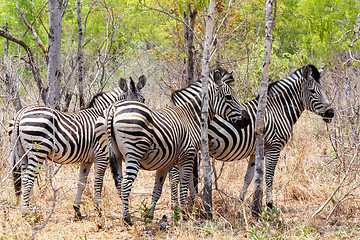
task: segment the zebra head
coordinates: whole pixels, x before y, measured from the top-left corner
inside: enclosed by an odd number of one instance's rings
[[[235,123],[238,128],[244,128],[248,126],[250,122],[250,118],[249,114],[245,111],[243,106],[238,99],[235,92],[229,84],[234,81],[232,74],[224,70],[220,69],[221,70],[216,70],[211,73],[210,79],[213,79],[214,84],[216,85],[215,89],[215,97],[211,99],[214,101],[211,105],[214,107],[213,112],[217,114],[227,120],[227,121]]]
[[[302,82],[302,96],[305,108],[321,116],[326,123],[330,123],[334,115],[334,110],[331,105],[324,92],[321,85],[320,80],[325,74],[328,67],[327,65],[319,70],[315,66],[311,65],[303,66],[302,77],[303,81]]]
[[[128,81],[120,77],[119,83],[119,87],[115,88],[112,90],[104,92],[100,92],[94,95],[90,102],[88,103],[86,108],[94,108],[100,111],[104,110],[110,105],[115,102],[121,100],[131,100],[141,102],[143,103],[145,100],[140,91],[146,83],[146,77],[143,75],[139,77],[139,80],[136,86],[131,77]]]
[[[130,78],[128,83],[124,78],[120,78],[119,82],[119,86],[120,88],[124,93],[124,99],[134,101],[138,101],[143,103],[145,102],[145,98],[142,95],[140,91],[145,85],[146,83],[146,78],[143,74],[142,76],[140,76],[137,84],[135,86],[135,83],[131,77]]]

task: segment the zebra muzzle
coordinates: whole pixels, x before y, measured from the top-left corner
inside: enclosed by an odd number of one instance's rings
[[[333,108],[329,108],[324,111],[326,112],[324,112],[322,117],[323,119],[326,123],[330,123],[331,122],[333,117],[334,117],[334,110]]]
[[[250,117],[247,111],[243,110],[241,112],[241,117],[240,117],[234,121],[237,127],[241,129],[242,129],[248,126],[250,122]]]

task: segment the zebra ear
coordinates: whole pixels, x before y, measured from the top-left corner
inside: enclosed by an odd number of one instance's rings
[[[222,78],[225,80],[223,80],[226,84],[231,85],[234,83],[233,73],[231,72],[232,73],[228,73]]]
[[[303,71],[302,76],[305,81],[308,81],[310,78],[312,74],[312,69],[307,65],[303,67]]]
[[[143,76],[140,76],[137,84],[137,88],[138,90],[142,89],[145,85],[146,83],[146,79],[145,75],[141,75]]]
[[[324,67],[319,70],[320,76],[321,79],[325,74],[327,72],[328,66],[329,65],[325,65]]]
[[[214,81],[217,85],[221,86],[223,83],[220,71],[219,70],[215,70],[214,73]]]
[[[126,79],[122,78],[120,78],[119,82],[119,86],[122,91],[127,92],[128,90],[127,82]]]

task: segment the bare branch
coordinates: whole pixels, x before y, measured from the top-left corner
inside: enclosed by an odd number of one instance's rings
[[[360,13],[357,17],[358,22],[357,23],[357,29],[355,31],[355,37],[352,41],[349,47],[349,51],[350,57],[352,60],[360,62],[360,60],[355,58],[352,54],[352,49],[355,43],[356,42],[357,42],[359,38],[360,24]]]
[[[333,42],[330,42],[326,41],[329,43],[334,44],[340,42],[348,33],[353,32],[355,31],[352,29],[351,29],[349,30],[342,35],[339,39]]]
[[[46,90],[44,89],[39,70],[33,58],[33,55],[30,49],[24,42],[20,40],[15,38],[9,34],[2,30],[0,30],[0,36],[5,38],[9,40],[18,44],[24,48],[27,54],[29,59],[28,63],[30,64],[33,75],[36,83],[39,90],[39,93],[44,103],[46,104]]]
[[[339,189],[343,184],[351,169],[352,169],[352,165],[355,160],[357,156],[357,147],[356,150],[346,172],[338,185],[331,195],[323,204],[312,216],[312,218],[313,218],[320,213],[331,200],[335,195]]]
[[[35,40],[44,54],[46,59],[47,64],[48,62],[48,52],[41,40],[37,34],[35,30],[31,24],[29,23],[20,9],[17,0],[16,3],[16,7],[25,25],[30,29]]]
[[[57,193],[62,187],[62,186],[55,189],[51,180],[51,176],[49,179],[51,187],[52,187],[53,193],[53,197],[54,197],[52,206],[51,210],[46,219],[42,225],[38,225],[33,228],[33,232],[31,238],[31,239],[35,239],[34,238],[37,232],[45,227],[53,213],[55,208],[57,197]]]
[[[32,20],[31,26],[34,24],[38,17],[39,17],[39,20],[40,18],[41,23],[45,29],[45,30],[47,33],[48,35],[48,32],[41,19],[40,15],[45,7],[47,6],[47,1],[42,8],[40,10],[37,15],[37,17],[36,15],[33,21]],[[27,34],[28,30],[31,30],[28,28],[23,35],[23,37]]]
[[[204,50],[202,45],[196,34],[192,28],[184,21],[172,15],[164,9],[160,2],[158,0],[157,2],[161,9],[157,9],[152,7],[150,7],[145,4],[140,0],[139,1],[140,5],[147,8],[150,10],[157,11],[166,15],[167,15],[175,20],[180,22],[189,28],[193,33],[196,39],[196,40],[200,47],[202,51]]]

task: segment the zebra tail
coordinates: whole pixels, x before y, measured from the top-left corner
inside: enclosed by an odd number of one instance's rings
[[[16,196],[19,197],[21,193],[21,165],[19,155],[18,147],[19,129],[19,122],[16,118],[10,125],[9,129],[9,133],[11,136],[11,140],[13,148],[12,155],[9,161],[9,169],[12,173],[13,177],[13,182]]]
[[[110,109],[108,111],[106,115],[107,134],[108,144],[109,156],[110,166],[114,181],[115,181],[116,188],[117,188],[119,192],[121,188],[121,178],[122,176],[120,175],[121,171],[121,162],[120,160],[120,165],[113,150],[112,140],[113,132],[113,128],[112,126],[115,108],[113,104]],[[120,168],[120,173],[119,171]]]

